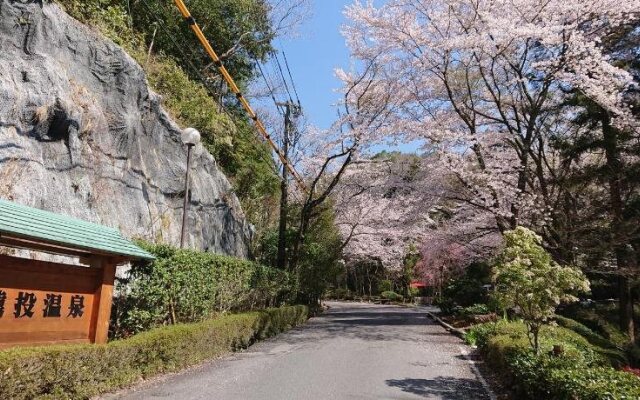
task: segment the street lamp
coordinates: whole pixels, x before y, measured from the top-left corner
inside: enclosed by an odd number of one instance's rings
[[[200,142],[200,134],[195,128],[186,128],[181,134],[181,140],[183,144],[187,146],[187,160],[186,167],[185,186],[182,223],[181,232],[180,247],[183,249],[184,245],[186,222],[188,212],[189,196],[189,177],[192,148]]]

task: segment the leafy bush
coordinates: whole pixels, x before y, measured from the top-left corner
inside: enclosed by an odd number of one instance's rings
[[[461,307],[456,304],[452,299],[446,297],[441,299],[435,299],[437,300],[433,303],[436,305],[440,308],[441,313],[448,315],[455,314],[453,313],[461,308]]]
[[[85,345],[18,348],[0,351],[0,397],[4,399],[20,400],[25,399],[88,399],[99,394],[136,383],[142,378],[148,378],[161,373],[175,371],[250,345],[254,341],[274,335],[304,322],[307,317],[308,309],[302,305],[227,316],[194,324],[178,325],[158,328],[127,339],[114,341],[104,345]]]
[[[630,341],[629,337],[618,328],[617,322],[617,304],[612,303],[610,304],[598,304],[592,307],[585,308],[577,304],[567,307],[561,311],[563,315],[576,321],[584,325],[596,333],[611,341],[620,347],[626,346]]]
[[[519,227],[514,230],[506,232],[504,236],[506,244],[494,267],[494,279],[496,286],[493,298],[504,308],[513,308],[524,320],[527,327],[529,340],[534,351],[539,352],[539,333],[542,326],[547,323],[554,314],[557,307],[561,302],[574,302],[579,300],[573,295],[578,292],[585,292],[589,290],[589,282],[579,269],[561,266],[554,261],[551,256],[542,246],[542,238],[527,228]]]
[[[190,250],[182,250],[166,245],[155,245],[139,242],[141,246],[156,256],[154,262],[141,262],[132,266],[125,286],[121,287],[122,295],[115,298],[112,319],[112,336],[123,337],[163,324],[196,322],[211,317],[218,312],[239,311],[280,305],[291,297],[292,283],[286,272],[262,266],[253,262],[215,254]]]
[[[484,282],[468,276],[464,276],[452,281],[443,290],[443,298],[449,300],[457,306],[466,307],[470,306],[474,304],[487,303],[488,299],[487,291],[483,288]]]
[[[491,311],[487,305],[485,304],[474,304],[474,305],[467,307],[465,307],[457,311],[458,314],[466,316],[475,315],[489,314]]]
[[[381,280],[378,284],[378,292],[381,293],[389,291],[393,291],[393,283],[392,281],[388,279],[383,279],[385,280]]]
[[[325,294],[325,298],[331,299],[342,300],[351,300],[355,297],[353,295],[348,289],[344,288],[336,288],[331,290],[330,290]]]
[[[579,334],[592,344],[601,349],[598,351],[609,359],[613,366],[617,367],[621,367],[630,363],[624,351],[624,349],[609,340],[594,332],[584,325],[571,319],[560,316],[556,316],[555,319],[558,325],[571,330]]]
[[[573,360],[546,355],[537,356],[529,351],[510,356],[508,362],[514,378],[519,383],[518,388],[522,394],[531,399],[578,399],[582,400],[637,399],[640,395],[640,379],[632,374],[607,367],[587,367],[577,364]]]
[[[541,354],[537,355],[530,349],[527,337],[527,328],[523,323],[502,321],[497,323],[483,324],[472,328],[467,334],[467,342],[477,345],[484,353],[488,362],[512,381],[513,387],[526,399],[581,399],[634,399],[640,396],[640,379],[631,374],[616,370],[610,367],[610,360],[602,353],[606,350],[589,343],[585,338],[570,330],[559,327],[546,326],[540,331]],[[561,355],[553,356],[551,351],[554,345],[559,345],[564,349]]]
[[[391,301],[400,301],[402,300],[402,296],[392,291],[386,291],[381,293],[381,297],[387,299]]]

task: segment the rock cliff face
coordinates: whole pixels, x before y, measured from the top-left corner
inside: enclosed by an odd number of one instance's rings
[[[28,205],[61,213],[118,228],[126,235],[178,244],[180,232],[186,161],[186,150],[180,141],[180,129],[161,108],[159,96],[150,90],[141,67],[117,45],[67,15],[56,5],[48,2],[0,0],[0,197]],[[197,147],[193,159],[187,242],[194,248],[243,257],[248,256],[249,226],[227,179],[216,167],[213,156]]]

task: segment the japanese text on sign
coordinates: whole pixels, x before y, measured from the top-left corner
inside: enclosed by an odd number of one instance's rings
[[[13,308],[14,312],[12,314],[14,318],[32,318],[36,312],[42,312],[42,316],[46,318],[60,318],[64,312],[67,317],[76,318],[81,318],[84,314],[84,310],[85,306],[84,302],[85,298],[83,295],[71,295],[69,299],[63,303],[63,295],[55,293],[47,293],[44,298],[38,299],[35,293],[24,291],[19,291],[15,299],[9,299],[6,290],[0,289],[0,318],[5,317],[6,307],[8,302],[13,301]]]

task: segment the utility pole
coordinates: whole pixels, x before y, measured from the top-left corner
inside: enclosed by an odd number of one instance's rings
[[[287,268],[286,257],[287,252],[286,250],[287,240],[286,236],[288,212],[288,169],[286,165],[282,165],[281,195],[280,205],[279,226],[278,247],[277,258],[277,267],[283,270]],[[298,116],[301,111],[300,105],[290,102],[284,103],[276,103],[276,105],[281,106],[285,108],[283,141],[282,150],[285,158],[288,159],[289,155],[289,148],[291,140],[291,133],[293,125],[292,120],[292,116]]]

